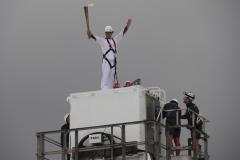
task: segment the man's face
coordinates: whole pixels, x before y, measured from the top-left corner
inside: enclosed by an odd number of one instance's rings
[[[66,121],[69,125],[70,121],[70,117],[68,115],[68,119],[67,117]]]
[[[113,32],[105,32],[106,39],[107,38],[112,38],[112,36]]]
[[[184,96],[183,99],[183,103],[188,104],[190,101],[188,97]]]

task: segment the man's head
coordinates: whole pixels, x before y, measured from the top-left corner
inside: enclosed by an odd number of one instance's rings
[[[183,102],[186,104],[190,103],[195,99],[195,95],[191,92],[184,92]]]
[[[106,38],[112,38],[112,35],[114,31],[112,27],[110,26],[106,26],[105,29],[105,34]]]
[[[70,114],[68,112],[64,117],[65,124],[66,123],[68,123],[69,125],[70,119]]]
[[[169,102],[178,104],[178,100],[177,99],[173,99]]]

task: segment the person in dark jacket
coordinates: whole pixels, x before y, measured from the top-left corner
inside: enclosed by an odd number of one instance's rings
[[[193,93],[189,92],[184,92],[183,102],[186,105],[187,109],[184,115],[181,116],[182,119],[187,119],[188,122],[189,128],[191,132],[191,137],[193,140],[193,126],[197,129],[201,131],[202,129],[202,121],[197,121],[199,113],[199,110],[197,106],[193,102],[195,98],[195,95]],[[196,132],[196,152],[198,157],[200,150],[199,145],[199,141],[201,134],[198,132]],[[193,120],[193,114],[195,118]],[[194,121],[194,125],[193,124]]]
[[[70,119],[70,115],[68,112],[64,117],[65,124],[63,126],[62,124],[61,131],[61,137],[60,137],[62,149],[64,146],[64,133],[68,133],[66,135],[66,143],[65,141],[67,149],[69,146],[69,132],[65,132],[68,130],[69,130]],[[67,160],[70,160],[70,154],[67,154]]]
[[[181,125],[181,111],[178,105],[178,103],[177,99],[172,99],[169,103],[165,104],[163,108],[163,118],[166,118],[166,139],[167,145],[173,146],[172,140],[173,141],[174,141],[176,147],[180,147],[180,136],[181,128],[179,127],[170,127],[173,126]],[[178,156],[180,155],[180,151],[178,148],[176,151],[176,156]]]

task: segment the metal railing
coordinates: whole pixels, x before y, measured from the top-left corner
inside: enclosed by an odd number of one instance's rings
[[[193,159],[197,160],[196,153],[196,136],[195,136],[197,132],[201,134],[201,139],[204,143],[204,155],[203,160],[209,160],[208,149],[208,142],[209,136],[206,132],[206,123],[209,122],[207,119],[192,111],[192,117],[201,117],[203,120],[203,129],[199,130],[195,127],[195,123],[191,123],[194,125],[185,124],[181,124],[177,121],[175,126],[166,126],[161,120],[157,121],[139,121],[98,126],[87,127],[81,128],[76,128],[62,131],[60,130],[41,132],[36,133],[37,139],[37,151],[36,155],[38,160],[49,160],[48,156],[53,155],[61,155],[61,160],[67,160],[67,156],[70,154],[73,160],[79,160],[79,153],[82,153],[92,151],[110,151],[109,159],[113,160],[115,156],[116,149],[120,150],[122,160],[126,160],[127,152],[128,147],[135,146],[144,146],[142,152],[144,152],[146,158],[148,154],[153,156],[155,160],[163,160],[161,159],[171,160],[170,152],[177,150],[187,150],[190,157],[191,155],[193,151]],[[174,147],[168,145],[170,144],[164,144],[162,141],[162,137],[166,135],[162,131],[168,127],[173,128],[180,127],[184,127],[191,128],[193,134],[192,139],[189,139],[188,146]],[[104,128],[110,128],[110,143],[96,146],[91,146],[79,147],[79,132],[86,130],[101,129]],[[140,124],[144,126],[145,136],[145,141],[132,141],[130,142],[126,141],[126,127],[133,125],[140,125]],[[49,137],[49,135],[56,134],[60,133],[64,133],[64,138],[63,145],[59,142]],[[113,132],[116,127],[121,128],[121,137],[119,143],[114,143],[114,132]],[[67,133],[74,133],[74,146],[76,147],[69,148],[67,142]],[[47,142],[57,147],[59,149],[48,151],[45,147]],[[165,158],[164,157],[164,150],[166,151]],[[171,111],[178,111],[176,110],[168,110]],[[184,108],[179,110],[185,110]],[[160,114],[160,119],[162,119]]]
[[[209,159],[208,148],[208,139],[211,137],[207,134],[206,129],[206,124],[210,122],[208,119],[201,115],[197,113],[190,109],[186,108],[178,108],[180,109],[163,110],[162,109],[159,117],[162,117],[162,113],[163,111],[168,112],[175,112],[175,118],[176,120],[175,125],[170,126],[164,125],[164,128],[180,128],[184,127],[190,129],[191,131],[191,138],[188,139],[188,146],[174,147],[172,147],[166,140],[166,158],[167,160],[171,160],[171,155],[172,151],[181,150],[188,150],[188,156],[190,156],[194,159],[192,160],[199,160],[197,159],[203,160],[207,160]],[[187,111],[187,110],[191,113],[191,117],[190,119],[192,120],[191,124],[187,123],[183,124],[181,122],[181,117],[179,117],[179,111]],[[201,152],[202,155],[200,155],[200,153],[197,153],[197,146],[198,144],[196,135],[197,133],[201,135],[200,140],[204,141],[203,142],[203,151],[199,151],[198,152]],[[196,122],[195,122],[197,119],[202,121],[202,126],[201,130],[196,127]],[[193,152],[193,156],[192,154]]]
[[[126,129],[125,131],[126,126],[141,124],[145,126],[149,125],[154,126],[154,133],[158,133],[159,128],[160,124],[158,122],[154,121],[136,121],[134,122],[122,123],[107,125],[96,126],[80,128],[71,129],[63,131],[59,130],[42,132],[39,132],[36,134],[37,138],[37,160],[44,160],[48,159],[47,156],[57,154],[62,154],[62,160],[66,160],[66,156],[67,154],[71,154],[74,159],[77,160],[80,152],[93,151],[110,149],[111,153],[110,159],[113,160],[114,156],[114,150],[119,147],[122,151],[121,152],[122,159],[124,160],[126,159],[127,147],[142,145],[159,145],[154,147],[156,148],[160,148],[160,141],[159,134],[155,134],[154,140],[152,142],[148,141],[148,142],[144,141],[138,142],[126,142]],[[106,144],[101,146],[79,147],[78,146],[79,140],[78,133],[84,130],[98,129],[101,128],[111,128],[110,139],[110,144]],[[69,132],[74,132],[75,140],[75,147],[73,148],[68,148],[66,142],[67,136],[66,138],[67,133],[71,133]],[[60,133],[63,132],[64,136],[64,141],[63,146],[58,142],[48,137],[48,135]],[[114,139],[113,130],[116,127],[121,128],[121,142],[119,143],[113,143]],[[50,143],[58,147],[60,148],[57,150],[47,151],[45,148],[46,143]],[[143,151],[147,154],[147,148]]]

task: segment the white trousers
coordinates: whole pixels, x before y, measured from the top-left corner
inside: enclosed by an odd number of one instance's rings
[[[108,89],[112,89],[114,84],[114,77],[115,71],[115,67],[111,69],[108,63],[105,59],[103,59],[102,68],[102,72],[101,85],[101,89],[103,90]],[[114,63],[112,62],[111,62],[112,64]]]

